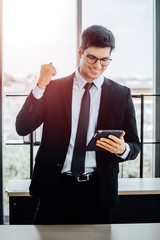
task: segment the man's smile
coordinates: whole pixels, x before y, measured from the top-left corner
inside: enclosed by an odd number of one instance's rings
[[[100,70],[97,70],[93,68],[89,67],[90,70],[92,74],[98,75],[96,74],[100,73]]]

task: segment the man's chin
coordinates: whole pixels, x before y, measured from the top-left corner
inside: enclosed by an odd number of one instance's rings
[[[93,79],[91,81],[98,78],[100,76],[99,72],[98,74],[89,74],[89,78]]]

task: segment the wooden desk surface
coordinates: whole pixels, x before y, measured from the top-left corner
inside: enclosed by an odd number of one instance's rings
[[[0,225],[0,234],[1,240],[73,240],[114,240],[159,240],[160,236],[160,223],[155,223],[153,224],[125,224],[103,225],[43,225],[39,226],[29,225]]]
[[[119,195],[138,195],[143,194],[141,195],[148,194],[160,194],[160,178],[125,178],[127,179],[123,178],[125,179],[119,179]]]
[[[154,194],[160,194],[160,178],[127,178],[125,179],[119,179],[119,195],[135,195]],[[29,190],[30,180],[23,180],[17,179],[19,180],[9,180],[7,190],[8,196],[29,196]]]

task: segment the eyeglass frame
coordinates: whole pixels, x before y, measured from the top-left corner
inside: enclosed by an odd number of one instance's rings
[[[102,58],[100,59],[93,55],[85,52],[85,50],[82,52],[84,52],[88,63],[91,64],[95,64],[99,59],[101,66],[108,66],[112,60],[111,58],[107,58],[108,57]],[[88,55],[89,55],[95,58],[95,62],[91,63],[92,62],[88,62]],[[105,65],[100,62],[106,58],[107,59],[108,62],[109,60],[108,64]]]

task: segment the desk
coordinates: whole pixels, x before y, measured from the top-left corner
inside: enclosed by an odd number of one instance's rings
[[[156,194],[160,194],[160,178],[125,178],[123,179],[119,179],[119,195],[147,195],[152,194],[152,195]],[[9,197],[12,196],[30,196],[29,193],[29,187],[31,180],[29,179],[13,179],[15,180],[10,180],[8,181],[7,192]]]
[[[115,209],[113,213],[113,223],[151,223],[160,222],[160,178],[130,178],[128,179],[119,179],[119,203]],[[9,197],[10,207],[10,224],[31,224],[31,220],[33,219],[33,216],[36,205],[36,200],[32,198],[29,194],[29,190],[28,189],[30,184],[30,180],[9,180],[8,184],[7,191]]]
[[[23,225],[19,226],[15,225],[6,225],[0,226],[0,232],[1,240],[72,240],[70,239],[78,240],[82,240],[80,239],[87,240],[125,240],[159,240],[160,232],[160,224],[127,224],[105,225],[54,225],[56,226],[50,225],[35,226],[33,225]]]

